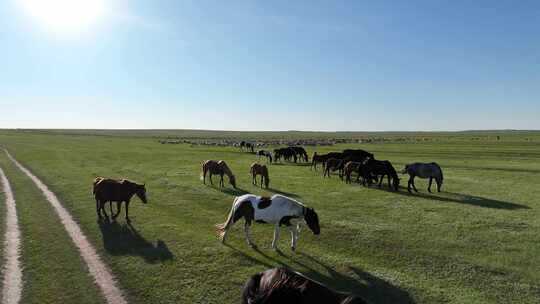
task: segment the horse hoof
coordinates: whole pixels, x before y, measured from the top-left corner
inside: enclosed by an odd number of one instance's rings
[[[131,223],[131,221],[128,217],[126,220],[127,223]]]
[[[295,247],[291,247],[291,249],[294,253],[296,250],[296,248]]]

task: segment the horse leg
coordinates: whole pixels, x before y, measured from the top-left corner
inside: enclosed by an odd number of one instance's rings
[[[428,190],[429,193],[432,193],[431,189],[433,178],[431,177],[429,177],[429,181]]]
[[[291,250],[294,251],[295,251],[297,242],[297,236],[298,232],[295,226],[291,225],[289,227],[291,234]]]
[[[117,211],[114,215],[113,217],[112,215],[113,219],[113,220],[117,218],[117,217],[120,213],[121,209],[121,203],[123,202],[119,201],[117,203]]]
[[[244,226],[244,229],[246,240],[249,246],[256,248],[256,246],[252,240],[251,238],[250,231],[251,221],[246,219]]]
[[[205,181],[207,172],[203,167],[203,184],[206,184],[206,179]]]
[[[388,173],[387,177],[388,187],[391,188],[392,188],[391,183],[391,177]]]
[[[260,182],[260,187],[263,188],[263,181],[264,177],[265,176],[261,175]]]
[[[437,180],[436,178],[437,187],[437,191],[440,192],[441,192],[442,181],[441,181],[439,177]]]
[[[412,177],[410,177],[408,181],[408,184],[407,189],[409,193],[413,193],[411,191]]]
[[[98,199],[96,199],[96,211],[98,218],[99,218],[103,217],[101,216],[100,207],[100,203]]]
[[[106,212],[105,207],[104,207],[107,202],[108,201],[100,201],[100,209],[104,215],[107,220],[108,220],[108,214]]]
[[[223,174],[220,174],[220,178],[219,187],[224,187],[224,183]]]
[[[209,173],[209,177],[211,185],[213,185],[212,174],[213,173]]]
[[[279,239],[280,233],[280,227],[278,222],[275,226],[274,235],[274,237],[272,243],[272,249],[277,250],[277,243]]]
[[[126,213],[125,211],[126,216],[125,219],[126,217],[126,222],[129,223],[132,221],[129,218],[129,214],[128,210],[129,206],[129,201],[127,201],[125,202],[126,208]]]
[[[381,175],[378,186],[380,189],[382,186],[383,179],[385,175],[383,175],[385,174]]]
[[[412,186],[415,192],[419,192],[418,191],[415,185],[414,180],[414,176],[412,179]]]
[[[111,218],[113,218],[113,213],[114,215],[113,210],[113,206],[112,208],[113,202],[111,201],[109,201],[110,210]]]

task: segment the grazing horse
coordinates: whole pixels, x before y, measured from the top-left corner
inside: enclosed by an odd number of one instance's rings
[[[406,165],[402,173],[408,173],[410,177],[408,183],[408,192],[411,193],[411,184],[415,192],[419,192],[418,191],[415,186],[414,182],[414,178],[417,176],[421,178],[429,178],[429,183],[428,190],[431,194],[431,187],[433,178],[435,178],[437,185],[437,191],[440,193],[443,182],[443,173],[441,168],[437,163],[431,162],[433,163],[415,163]]]
[[[308,155],[306,151],[303,147],[297,146],[291,146],[293,147],[289,147],[297,157],[301,160],[303,159],[306,162],[308,162]]]
[[[372,176],[379,177],[379,182],[378,187],[381,188],[384,176],[386,175],[388,179],[388,186],[398,192],[400,179],[399,179],[396,171],[390,162],[386,160],[383,161],[371,159],[368,159],[364,164],[362,176],[363,176],[364,180],[363,184],[365,185],[366,179],[370,184]]]
[[[248,142],[245,143],[245,148],[249,150],[252,153],[254,153],[255,144]]]
[[[313,303],[338,304],[367,304],[367,302],[358,296],[333,290],[321,283],[309,278],[302,274],[283,267],[269,269],[254,275],[245,283],[242,298],[242,304],[275,304],[288,303],[292,304]]]
[[[259,158],[259,160],[261,156],[267,157],[266,158],[268,162],[272,163],[272,155],[270,151],[262,150],[258,150],[256,154]]]
[[[340,169],[340,168],[342,164],[343,160],[335,158],[328,158],[325,165],[325,169],[323,177],[324,177],[328,176],[330,179],[331,171],[333,171],[340,170],[339,174],[342,179],[342,173]]]
[[[137,195],[143,203],[147,203],[145,184],[138,184],[125,179],[121,180],[109,179],[111,178],[96,177],[93,183],[93,194],[96,201],[96,211],[99,218],[102,217],[101,211],[108,220],[108,216],[105,210],[104,206],[108,201],[110,204],[110,208],[111,216],[114,221],[121,211],[121,203],[125,201],[126,209],[125,213],[126,215],[126,221],[130,223],[129,214],[129,204],[133,195]],[[112,205],[113,202],[117,202],[117,212],[113,216]]]
[[[321,155],[316,153],[315,151],[312,157],[312,164],[310,168],[311,170],[315,169],[316,172],[317,168],[317,164],[322,164],[324,169],[324,166],[327,159],[327,158],[325,154]]]
[[[250,168],[250,172],[252,175],[252,183],[257,186],[257,181],[256,179],[257,175],[261,175],[261,177],[260,186],[263,187],[263,182],[265,186],[268,189],[270,180],[267,166],[256,163],[253,163]]]
[[[362,162],[357,162],[349,161],[344,165],[343,174],[345,177],[345,182],[347,183],[351,183],[351,176],[354,172],[358,173],[357,180],[357,182],[362,174],[363,166],[364,166]]]
[[[290,229],[292,238],[291,243],[291,249],[295,251],[301,220],[305,222],[315,235],[320,235],[320,230],[319,221],[317,213],[312,209],[293,199],[282,195],[274,195],[270,198],[249,194],[245,194],[234,199],[232,207],[227,219],[224,223],[216,225],[216,230],[222,242],[225,243],[229,231],[233,224],[242,218],[245,219],[244,229],[245,235],[248,245],[256,247],[251,239],[250,232],[250,228],[252,221],[260,223],[269,223],[274,225],[274,237],[272,243],[272,248],[277,251],[277,244],[280,233],[280,228],[283,224]]]
[[[283,148],[275,149],[274,152],[274,157],[276,161],[281,161],[281,157],[282,158],[287,161],[291,161],[292,158],[296,164],[297,160],[297,155],[294,150],[289,147],[285,147],[287,148]]]
[[[361,149],[345,149],[344,151],[343,149],[343,154],[347,157],[353,157],[359,160],[354,160],[357,161],[362,161],[368,158],[373,159],[375,159],[374,154],[373,154]]]
[[[215,175],[220,175],[220,181],[219,186],[222,187],[224,186],[224,181],[223,176],[226,175],[228,176],[230,184],[236,189],[236,184],[235,177],[232,172],[224,161],[222,160],[217,161],[213,160],[206,160],[202,165],[202,173],[203,183],[205,183],[206,175],[208,172],[209,174],[210,181],[213,186],[212,175],[217,174]]]

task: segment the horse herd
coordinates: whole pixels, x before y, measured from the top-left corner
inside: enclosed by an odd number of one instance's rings
[[[277,194],[270,197],[245,194],[234,198],[230,212],[225,222],[216,226],[216,232],[222,243],[225,243],[230,230],[237,221],[244,219],[244,230],[245,238],[249,246],[257,248],[250,235],[250,227],[253,222],[270,224],[274,226],[274,235],[271,246],[276,251],[281,227],[287,227],[291,234],[291,249],[295,252],[301,223],[305,223],[315,236],[320,234],[319,216],[315,210],[292,198]],[[244,303],[317,303],[322,299],[324,303],[367,303],[362,299],[353,295],[335,291],[296,272],[283,268],[275,268],[253,275],[246,283],[242,298]],[[389,160],[376,160],[374,154],[358,149],[347,149],[340,152],[332,152],[325,154],[313,154],[310,165],[311,169],[316,171],[318,165],[322,165],[324,172],[323,177],[330,177],[332,172],[338,171],[341,179],[345,179],[345,183],[352,183],[353,173],[357,174],[356,181],[368,186],[375,181],[381,188],[385,175],[388,180],[388,186],[395,191],[399,190],[399,176]],[[138,196],[143,203],[147,203],[147,193],[145,184],[138,184],[125,179],[120,180],[98,177],[93,182],[92,192],[96,202],[96,211],[98,218],[108,217],[105,207],[108,201],[111,217],[114,221],[121,211],[122,202],[124,202],[126,220],[129,224],[129,202],[134,195]],[[405,166],[401,173],[409,175],[408,192],[417,191],[414,182],[414,177],[429,178],[428,192],[431,191],[432,179],[436,180],[438,192],[442,188],[443,176],[441,168],[435,163],[413,163]],[[220,175],[219,187],[224,187],[224,176],[226,175],[231,185],[237,187],[235,176],[225,161],[207,160],[202,163],[201,179],[205,184],[207,174],[212,184],[212,175]],[[274,149],[274,153],[263,150],[257,152],[258,157],[265,156],[269,161],[310,162],[304,147],[293,147]],[[257,176],[261,175],[260,186],[268,188],[270,180],[267,166],[256,162],[249,166],[253,184],[257,185]],[[113,213],[112,202],[117,202],[117,211]]]

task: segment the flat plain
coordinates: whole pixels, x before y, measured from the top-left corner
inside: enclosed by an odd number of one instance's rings
[[[283,265],[301,272],[338,290],[357,293],[373,303],[540,303],[540,297],[540,132],[495,131],[491,132],[385,133],[350,132],[333,133],[311,132],[236,132],[159,130],[155,131],[65,130],[2,130],[0,134],[0,145],[48,185],[72,215],[112,271],[130,303],[239,303],[243,285],[250,275],[267,268]],[[417,180],[418,193],[411,195],[405,190],[407,177],[403,174],[400,191],[346,184],[336,175],[323,180],[322,171],[312,171],[308,165],[283,162],[269,165],[271,181],[269,190],[251,185],[248,166],[258,158],[235,147],[158,143],[163,137],[193,140],[322,139],[344,138],[353,139],[385,138],[367,143],[351,143],[328,146],[307,146],[308,154],[359,148],[373,152],[377,159],[389,159],[398,171],[411,162],[438,162],[445,173],[443,192],[430,194],[425,180]],[[53,303],[61,299],[66,303],[99,303],[103,300],[60,222],[32,182],[19,171],[1,150],[0,165],[11,182],[17,204],[22,233],[23,303]],[[278,252],[270,250],[272,227],[257,224],[252,228],[259,250],[246,246],[240,223],[235,226],[226,246],[218,242],[213,226],[225,220],[234,197],[247,192],[259,194],[282,193],[315,208],[321,220],[321,236],[313,236],[307,227],[302,229],[297,252],[290,251],[288,233],[283,233]],[[97,176],[124,178],[146,183],[150,204],[144,205],[135,196],[130,206],[131,225],[126,224],[122,214],[116,223],[98,222],[91,190],[92,181]],[[225,159],[236,175],[238,188],[204,185],[200,179],[202,160]],[[0,233],[4,231],[5,206],[1,204]]]

